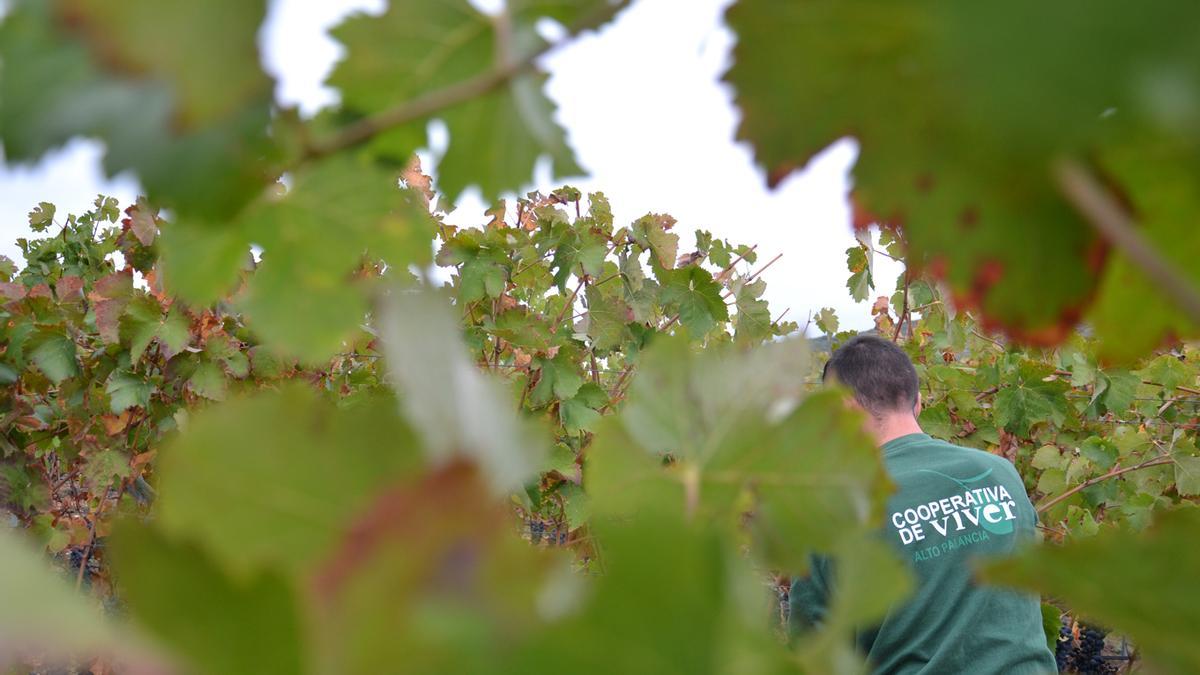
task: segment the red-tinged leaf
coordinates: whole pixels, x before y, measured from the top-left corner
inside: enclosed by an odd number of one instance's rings
[[[128,225],[129,229],[144,246],[148,246],[153,243],[157,235],[160,220],[157,215],[158,209],[151,207],[143,197],[139,197],[136,204],[127,208],[125,212],[128,216],[124,223]]]
[[[458,459],[414,482],[385,492],[354,522],[339,547],[314,577],[313,589],[320,611],[322,635],[326,636],[342,673],[382,672],[402,661],[411,672],[505,672],[501,664],[515,637],[536,625],[536,591],[553,558],[513,536],[504,504],[493,497],[473,464]]]
[[[8,300],[18,300],[24,298],[27,294],[28,290],[24,284],[11,282],[0,282],[0,296]]]
[[[83,279],[76,275],[64,275],[55,285],[55,294],[60,302],[67,303],[71,303],[78,302],[81,297],[81,292],[84,285]]]

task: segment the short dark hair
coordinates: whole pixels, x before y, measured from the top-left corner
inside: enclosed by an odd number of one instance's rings
[[[873,335],[859,335],[850,339],[832,354],[823,371],[822,380],[828,380],[831,375],[840,383],[850,388],[857,402],[871,415],[879,417],[887,413],[912,411],[918,400],[919,382],[915,368],[906,353],[892,341]]]

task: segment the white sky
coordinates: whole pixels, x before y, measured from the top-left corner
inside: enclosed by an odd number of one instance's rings
[[[548,91],[580,164],[591,176],[563,180],[586,191],[601,190],[609,197],[619,225],[652,211],[669,213],[678,219],[682,253],[698,227],[740,243],[758,243],[759,265],[781,252],[784,256],[763,274],[774,317],[790,307],[787,318],[803,325],[808,313],[829,305],[837,310],[843,328],[870,328],[870,301],[854,304],[846,289],[845,249],[855,244],[849,225],[848,173],[858,151],[851,141],[836,142],[803,170],[770,192],[746,145],[733,143],[737,119],[730,90],[717,81],[726,68],[734,36],[723,26],[722,13],[732,0],[687,0],[685,11],[682,0],[638,0],[600,33],[589,33],[543,60],[550,77]],[[261,37],[266,68],[278,79],[277,99],[310,112],[336,101],[337,93],[321,84],[342,48],[324,33],[351,10],[381,11],[385,0],[275,0]],[[79,138],[33,167],[0,167],[0,253],[22,263],[15,238],[29,235],[26,214],[39,200],[57,204],[60,214],[84,210],[99,192],[116,196],[124,205],[136,197],[139,185],[131,175],[105,179],[100,168],[101,145]],[[486,206],[472,189],[449,218],[458,224],[481,224]],[[879,256],[876,263],[877,295],[890,295],[900,266]],[[550,190],[558,185],[540,165],[527,189]],[[437,150],[444,131],[434,128],[432,146]],[[473,0],[479,7],[494,7],[498,0]]]

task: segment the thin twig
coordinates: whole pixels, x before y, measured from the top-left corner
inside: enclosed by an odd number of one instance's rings
[[[748,277],[747,276],[741,285],[744,286],[752,282],[768,268],[781,258],[783,254],[781,253],[773,258],[759,269]],[[732,287],[725,291],[721,297],[722,300],[728,299],[733,293]]]
[[[556,332],[560,323],[563,319],[566,313],[573,305],[578,293],[585,283],[585,279],[581,278],[575,289],[570,296],[551,325],[550,330],[552,333]]]
[[[983,334],[979,332],[974,329],[970,329],[970,333],[981,339],[982,339],[992,344],[997,347],[1001,352],[1005,351],[1004,345],[998,341]]]
[[[1150,467],[1173,463],[1173,458],[1160,456],[1132,466],[1120,468],[1115,468],[1100,476],[1089,479],[1052,499],[1037,506],[1037,512],[1042,513],[1082,490],[1109,479],[1137,470]]]
[[[747,256],[757,250],[758,244],[754,244],[741,254],[734,259],[714,277],[715,280],[722,281],[733,270],[734,266],[743,260]]]
[[[790,310],[790,305],[773,321],[772,320],[772,325],[776,325],[787,315]]]
[[[1070,203],[1099,234],[1118,249],[1168,296],[1194,322],[1200,325],[1200,291],[1175,265],[1162,257],[1158,250],[1137,230],[1131,217],[1085,167],[1071,160],[1062,160],[1055,166],[1055,174],[1060,190]]]
[[[897,342],[901,334],[905,319],[909,317],[908,310],[908,303],[910,280],[907,268],[904,273],[904,283],[902,309],[897,319],[897,324],[892,339],[893,343]]]
[[[381,133],[483,95],[505,84],[512,79],[534,68],[540,58],[571,42],[579,32],[600,27],[614,17],[628,3],[623,2],[615,4],[602,3],[602,7],[571,27],[568,38],[544,45],[518,60],[501,63],[489,71],[408,101],[350,124],[329,138],[315,141],[305,149],[304,159],[320,158],[360,144]]]

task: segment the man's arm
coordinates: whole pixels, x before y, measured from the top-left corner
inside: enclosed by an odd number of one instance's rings
[[[811,631],[823,624],[827,616],[829,605],[829,590],[831,586],[831,562],[825,556],[814,555],[810,557],[810,569],[806,575],[796,578],[792,583],[789,594],[789,615],[788,628],[791,635],[800,635]]]

